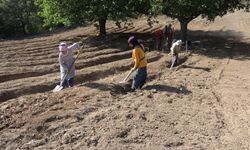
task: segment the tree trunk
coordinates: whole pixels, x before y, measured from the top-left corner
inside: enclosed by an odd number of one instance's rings
[[[25,23],[22,22],[21,24],[22,28],[22,31],[25,36],[27,34],[26,30],[26,26]]]
[[[179,20],[181,28],[181,40],[184,42],[186,42],[187,38],[187,34],[188,28],[187,29],[189,21],[187,20]]]
[[[106,19],[107,21],[106,17],[101,17],[99,20],[99,35],[101,36],[106,35]]]

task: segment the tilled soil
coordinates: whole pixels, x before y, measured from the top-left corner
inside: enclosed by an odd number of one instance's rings
[[[250,30],[244,31],[248,24],[247,13],[237,12],[215,20],[215,22],[207,22],[201,19],[194,20],[190,25],[190,39],[202,41],[200,45],[191,45],[187,52],[183,51],[180,55],[180,65],[171,70],[169,68],[171,59],[169,54],[155,51],[147,52],[147,57],[149,62],[148,69],[148,79],[144,88],[133,93],[129,92],[129,84],[119,84],[133,64],[131,58],[131,51],[127,46],[127,38],[134,33],[153,51],[153,42],[146,43],[152,37],[152,33],[155,29],[164,26],[165,22],[173,23],[178,31],[178,24],[174,21],[162,16],[159,17],[160,23],[151,28],[146,25],[145,18],[133,20],[134,24],[118,28],[110,21],[107,26],[109,35],[105,39],[96,37],[95,28],[91,26],[83,27],[50,35],[42,35],[23,39],[7,40],[1,42],[0,50],[3,55],[0,56],[0,137],[0,149],[93,149],[100,150],[139,149],[157,150],[174,149],[250,149],[249,141],[250,137],[250,107],[249,103],[250,93],[249,87],[250,83],[249,71],[250,47],[247,34]],[[69,88],[57,93],[50,92],[59,82],[58,50],[57,46],[60,41],[65,41],[69,43],[80,41],[85,45],[79,58],[76,63],[77,73],[76,84],[73,88]],[[241,24],[233,23],[240,20]],[[177,31],[175,37],[179,36]]]

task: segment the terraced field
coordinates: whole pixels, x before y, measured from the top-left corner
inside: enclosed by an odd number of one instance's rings
[[[104,38],[97,37],[95,28],[91,26],[81,27],[52,34],[39,35],[20,39],[5,40],[0,42],[0,149],[89,149],[93,150],[144,149],[152,150],[181,149],[249,149],[250,128],[249,77],[249,36],[242,30],[249,22],[247,13],[238,12],[215,20],[215,22],[207,24],[207,22],[201,19],[194,20],[190,25],[189,35],[191,40],[200,40],[202,44],[189,47],[188,52],[182,51],[180,55],[180,65],[172,70],[169,69],[171,57],[166,53],[158,52],[153,49],[152,32],[156,29],[164,26],[166,22],[173,23],[176,29],[175,38],[179,37],[178,24],[174,21],[162,16],[158,18],[160,22],[152,27],[147,26],[144,18],[132,20],[133,24],[118,29],[112,22],[108,22],[108,35]],[[133,33],[152,51],[147,52],[148,66],[148,79],[144,88],[133,93],[128,92],[129,84],[119,84],[133,64],[131,57],[131,51],[127,45],[127,39]],[[81,41],[84,46],[76,63],[77,73],[75,86],[56,93],[50,92],[59,82],[58,44],[61,40],[70,43]],[[234,23],[232,19],[241,20],[241,24]],[[237,19],[235,15],[242,17]]]
[[[137,32],[140,30],[147,30],[148,28],[142,28],[134,29],[134,27],[129,27],[119,31],[123,33],[112,34],[104,39],[93,36],[94,35],[87,37],[88,33],[84,32],[84,34],[72,35],[68,37],[59,36],[59,38],[55,37],[42,38],[36,37],[32,39],[18,41],[18,40],[2,42],[0,50],[4,55],[1,55],[1,62],[0,85],[1,92],[0,97],[1,101],[3,101],[21,96],[41,92],[46,92],[51,91],[56,84],[58,84],[59,71],[57,46],[60,41],[66,41],[70,43],[82,41],[85,46],[81,51],[81,54],[76,63],[77,71],[78,69],[77,82],[78,83],[95,80],[108,76],[112,76],[116,73],[127,70],[131,67],[131,51],[128,49],[126,41],[131,34],[131,32]],[[149,61],[155,61],[159,59],[159,57],[156,53],[149,56]],[[150,37],[150,32],[155,29],[153,28],[147,33],[143,34],[144,39]],[[117,31],[116,27],[109,32]],[[82,29],[83,32],[86,29]]]

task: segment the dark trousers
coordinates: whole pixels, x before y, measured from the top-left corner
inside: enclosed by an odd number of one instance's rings
[[[168,48],[170,51],[170,47],[171,49],[173,39],[170,37],[168,37]]]
[[[132,85],[131,89],[133,90],[137,89],[141,89],[144,84],[145,84],[147,76],[147,68],[145,67],[141,68],[138,68],[136,71],[136,73],[133,79]]]
[[[178,64],[178,53],[175,53],[172,60],[173,61],[175,62],[171,62],[175,64],[172,66],[177,66]]]
[[[155,49],[159,51],[163,48],[162,47],[163,39],[161,38],[156,38],[155,41]]]
[[[64,87],[73,87],[74,83],[74,78],[72,77],[73,78],[65,79],[62,85]]]

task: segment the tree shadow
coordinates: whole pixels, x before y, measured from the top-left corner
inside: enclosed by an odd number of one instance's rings
[[[99,49],[108,49],[106,48],[118,49],[122,51],[125,51],[130,50],[132,49],[128,46],[128,42],[127,41],[129,37],[135,35],[140,41],[144,41],[142,43],[144,46],[149,48],[149,50],[153,50],[154,48],[154,41],[148,39],[152,39],[152,33],[147,32],[143,33],[137,33],[133,32],[127,33],[118,32],[116,33],[110,33],[105,36],[101,37],[97,36],[90,36],[84,39],[82,42],[87,44],[89,48],[90,47],[96,47]]]
[[[188,60],[188,56],[179,56],[178,61],[178,65],[176,66],[179,66],[184,63]],[[167,67],[170,68],[172,64],[172,60],[170,61],[166,64]]]
[[[238,32],[231,30],[204,31],[200,30],[193,30],[188,32],[188,39],[191,41],[200,41],[200,44],[194,45],[196,44],[191,44],[188,48],[189,51],[196,54],[202,55],[213,58],[220,59],[227,58],[229,57],[233,59],[242,60],[250,60],[250,53],[249,51],[250,47],[249,43],[240,42],[243,38],[243,32]],[[118,49],[122,51],[131,50],[128,46],[127,41],[130,36],[135,35],[141,41],[144,46],[149,48],[150,50],[154,50],[154,33],[153,35],[154,28],[147,28],[146,32],[133,32],[133,27],[131,31],[130,28],[125,28],[124,30],[120,30],[117,32],[108,33],[107,36],[103,37],[94,36],[90,36],[84,39],[83,42],[88,44],[90,47],[94,46],[100,49],[107,48],[113,48]],[[180,39],[181,35],[180,36],[180,31],[176,30],[174,39]],[[125,33],[120,31],[127,31]]]
[[[187,89],[186,87],[182,86],[181,86],[177,88],[178,87],[173,87],[165,85],[155,84],[157,85],[150,85],[144,86],[146,87],[142,89],[145,90],[154,90],[158,91],[165,92],[175,93],[188,95],[192,93],[192,92]]]
[[[250,50],[250,44],[245,42],[243,42],[243,34],[242,32],[238,32],[231,30],[224,31],[220,30],[214,31],[208,31],[196,30],[194,31],[189,31],[189,35],[188,39],[191,41],[200,41],[200,44],[196,45],[190,45],[188,48],[191,52],[197,54],[206,56],[211,58],[220,59],[228,58],[238,60],[244,61],[250,59],[250,53],[249,48]],[[178,31],[176,38],[180,37],[180,32]]]
[[[191,44],[188,49],[193,53],[194,53],[218,59],[228,58],[245,61],[250,59],[250,43],[241,42],[243,39],[243,33],[232,30],[224,30],[219,30],[213,31],[191,30],[188,31],[188,40],[193,41],[200,41],[201,43],[195,46]],[[98,50],[113,48],[114,49],[118,49],[121,51],[125,51],[130,50],[127,43],[127,39],[131,36],[134,35],[141,40],[143,45],[154,51],[154,35],[153,33],[158,25],[153,27],[146,26],[145,28],[133,27],[135,26],[128,26],[120,28],[115,29],[111,29],[106,36],[101,37],[93,35],[86,35],[80,34],[74,37],[64,39],[65,41],[72,42],[81,41],[90,47],[97,47]],[[56,33],[61,33],[72,30],[74,28],[66,29],[68,28],[63,28],[56,31],[38,34],[27,36],[28,37],[23,36],[20,38],[12,38],[9,40],[25,39],[29,39],[40,40],[42,39],[33,39],[39,37],[46,37]],[[175,30],[175,39],[180,39],[181,35],[179,30]],[[86,23],[87,24],[82,26],[90,25]],[[138,28],[139,28],[140,32],[138,32]]]
[[[61,34],[59,33],[69,32],[76,29],[76,28],[81,27],[86,27],[91,25],[91,24],[86,22],[81,25],[77,26],[67,27],[60,26],[51,31],[48,29],[44,29],[41,31],[37,32],[24,35],[22,34],[17,35],[13,36],[8,36],[2,40],[28,40],[32,39],[33,41],[39,41],[41,40],[39,39],[36,40],[36,38],[44,38],[49,37],[55,34]],[[88,36],[86,35],[80,35],[83,37]],[[35,40],[33,40],[34,38]]]

